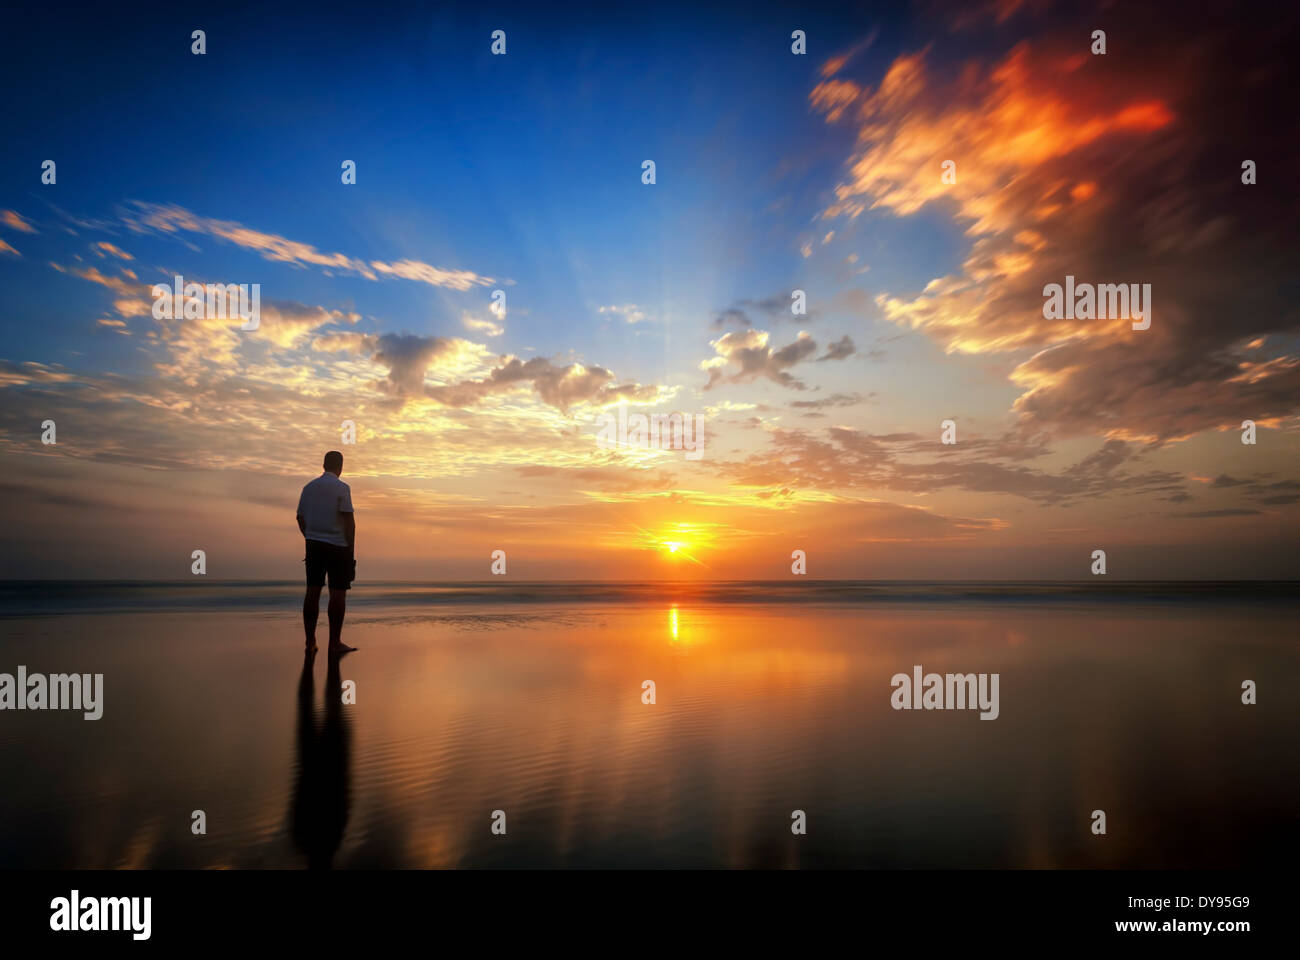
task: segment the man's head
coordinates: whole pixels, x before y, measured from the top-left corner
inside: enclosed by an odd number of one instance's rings
[[[325,454],[323,465],[324,470],[340,477],[343,464],[343,456],[341,452],[337,451],[330,451]]]

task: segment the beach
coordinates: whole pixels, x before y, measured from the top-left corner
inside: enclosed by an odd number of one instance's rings
[[[323,649],[305,672],[297,584],[8,585],[0,590],[0,672],[103,674],[99,720],[68,709],[0,713],[0,765],[8,772],[0,803],[0,863],[12,868],[1139,868],[1283,866],[1296,854],[1292,815],[1300,801],[1295,605],[1288,589],[1262,586],[1117,587],[1112,598],[1062,585],[858,585],[358,584],[343,635],[359,649],[331,667]],[[914,671],[1000,676],[997,717],[969,709],[895,709],[890,677]],[[1258,684],[1258,703],[1242,704],[1245,680]],[[1106,834],[1091,831],[1095,810],[1105,811]],[[794,811],[803,811],[806,834],[791,833]]]

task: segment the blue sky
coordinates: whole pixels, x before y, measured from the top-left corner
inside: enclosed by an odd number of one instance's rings
[[[45,156],[60,158],[57,198],[33,184],[26,197],[89,219],[108,218],[126,200],[166,203],[366,259],[415,259],[504,279],[510,310],[527,321],[507,334],[511,350],[571,350],[564,333],[578,323],[591,330],[590,358],[642,377],[665,371],[639,368],[656,349],[671,364],[671,339],[715,309],[797,287],[815,287],[822,311],[829,292],[890,279],[894,286],[918,286],[951,266],[960,252],[959,232],[944,221],[862,224],[854,238],[876,277],[845,277],[815,269],[798,255],[851,144],[852,131],[831,129],[808,109],[807,92],[832,38],[859,38],[889,20],[801,13],[649,10],[625,17],[576,8],[560,13],[495,8],[472,15],[379,16],[366,6],[351,13],[310,16],[251,10],[209,14],[100,14],[103,21],[40,33],[48,43],[26,43],[6,68],[13,78],[41,71],[36,96],[18,101],[9,125],[22,149],[5,154],[4,181],[19,184]],[[327,285],[333,300],[423,335],[459,332],[461,309],[481,307],[486,290],[457,294],[341,277]],[[222,243],[204,243],[204,269],[214,278],[261,280],[281,297],[309,302],[322,298],[320,276],[272,265]],[[95,294],[87,290],[64,304],[67,314],[18,332],[15,346],[48,356],[71,338]],[[599,305],[634,303],[669,322],[633,335],[600,322]],[[809,31],[814,56],[789,55],[791,23]],[[341,187],[338,166],[346,158],[359,165],[356,188]],[[491,56],[488,38],[496,27],[507,31],[508,55]],[[188,32],[200,26],[207,33],[207,55],[192,56]],[[639,182],[643,159],[657,163],[657,185]],[[28,284],[27,310],[50,300]],[[863,70],[892,51],[871,49]],[[77,67],[49,73],[51,61]]]
[[[58,204],[85,217],[106,216],[125,198],[164,202],[366,258],[413,257],[513,280],[510,300],[531,313],[537,350],[555,349],[554,333],[603,303],[662,304],[663,310],[691,310],[703,298],[726,303],[789,285],[802,271],[793,237],[806,228],[843,154],[826,148],[824,125],[807,110],[806,95],[818,59],[788,56],[788,15],[746,18],[659,13],[622,22],[588,11],[546,17],[505,9],[471,18],[376,18],[364,6],[351,16],[253,13],[148,17],[53,34],[48,48],[32,47],[8,70],[21,75],[54,58],[78,70],[43,75],[36,97],[18,103],[9,129],[41,156],[8,153],[5,182],[18,182],[34,160],[61,156]],[[393,284],[370,294],[367,310],[407,318],[418,333],[459,325],[452,304],[435,304]],[[201,23],[208,35],[208,55],[191,56],[188,28]],[[248,272],[239,252],[213,250],[213,266]],[[338,166],[355,159],[360,175],[355,190],[341,190]],[[507,30],[508,56],[489,55],[493,27]],[[655,190],[640,185],[641,160],[659,165]],[[316,277],[279,280],[300,299]],[[147,34],[149,60],[121,47]],[[596,39],[582,32],[595,18],[604,33]],[[94,96],[86,96],[85,75],[96,77]]]

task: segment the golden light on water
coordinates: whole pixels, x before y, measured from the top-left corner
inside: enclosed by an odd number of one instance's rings
[[[708,639],[706,630],[702,630],[700,620],[691,618],[689,609],[683,613],[675,604],[668,611],[669,646],[682,649],[696,647]]]

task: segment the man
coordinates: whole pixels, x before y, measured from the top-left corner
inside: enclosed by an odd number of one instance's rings
[[[355,521],[349,486],[340,479],[344,456],[339,451],[329,451],[324,458],[322,475],[304,486],[297,510],[297,523],[305,539],[307,584],[303,607],[303,620],[306,638],[306,655],[316,652],[315,632],[318,616],[320,594],[328,575],[329,587],[328,617],[329,623],[329,654],[339,655],[356,649],[341,643],[341,632],[345,614],[346,592],[355,576]]]

